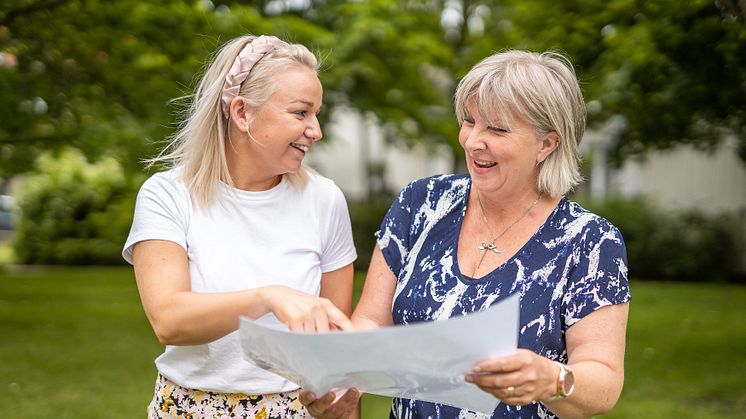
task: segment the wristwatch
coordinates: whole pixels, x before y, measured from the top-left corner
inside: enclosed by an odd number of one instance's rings
[[[556,393],[547,400],[547,402],[551,402],[563,399],[571,395],[574,389],[574,376],[572,370],[566,365],[555,361],[555,363],[560,368],[557,380]]]

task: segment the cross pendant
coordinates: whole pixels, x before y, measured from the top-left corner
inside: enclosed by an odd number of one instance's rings
[[[479,247],[478,245],[478,250],[487,251],[485,250],[490,250],[497,254],[501,254],[501,250],[497,248],[494,242],[487,244],[489,243],[482,242],[482,243]]]

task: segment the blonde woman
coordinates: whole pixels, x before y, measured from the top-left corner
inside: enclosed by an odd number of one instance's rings
[[[156,361],[158,372],[153,399],[147,410],[150,418],[187,417],[304,418],[310,414],[299,401],[299,386],[243,360],[237,334],[239,316],[249,316],[267,325],[299,331],[350,330],[351,294],[355,252],[346,202],[337,185],[302,165],[303,158],[323,136],[317,117],[322,105],[322,87],[317,76],[317,60],[307,48],[269,36],[244,36],[226,43],[213,58],[196,90],[180,130],[156,161],[166,162],[171,169],[148,178],[138,194],[132,227],[122,254],[134,267],[137,284],[146,315],[165,351]],[[340,411],[350,411],[345,401],[355,404],[356,394],[352,392],[338,403]],[[336,417],[342,414],[332,409],[323,417]]]

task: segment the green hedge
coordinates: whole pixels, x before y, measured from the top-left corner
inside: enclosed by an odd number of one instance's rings
[[[707,215],[694,211],[669,212],[661,210],[643,199],[609,199],[601,205],[588,206],[589,209],[606,218],[621,230],[627,247],[630,278],[682,281],[703,281],[712,282],[733,281],[746,282],[742,270],[744,251],[744,218],[736,214],[727,214]]]
[[[353,235],[354,241],[358,255],[355,265],[356,270],[366,272],[369,265],[372,252],[376,243],[374,233],[380,228],[380,224],[394,198],[393,195],[389,200],[385,198],[367,201],[350,202],[349,207],[351,216]]]
[[[123,263],[120,251],[130,226],[134,205],[135,189],[127,179],[121,166],[112,158],[105,158],[90,164],[81,153],[73,150],[65,150],[56,156],[45,154],[38,158],[36,172],[26,177],[16,192],[16,202],[21,214],[13,242],[17,262],[24,264],[102,265]]]

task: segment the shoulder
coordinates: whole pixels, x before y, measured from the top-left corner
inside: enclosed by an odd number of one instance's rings
[[[405,195],[409,196],[411,200],[416,201],[428,200],[434,202],[446,196],[460,196],[465,195],[471,182],[467,174],[449,174],[447,175],[436,175],[415,180],[411,182],[403,188],[400,194],[400,200]]]
[[[183,182],[180,178],[178,168],[156,173],[149,177],[143,184],[141,188],[144,189],[170,189],[175,190],[182,189],[186,189],[186,188]]]
[[[313,171],[309,171],[307,182],[300,192],[301,199],[308,205],[312,205],[322,211],[327,211],[339,207],[346,206],[346,199],[342,191],[336,183],[331,179],[325,177],[318,173]]]
[[[312,196],[327,197],[344,195],[338,185],[332,180],[314,171],[309,171],[307,183],[303,189],[303,193]]]
[[[328,178],[313,170],[308,170],[308,179],[306,184],[306,188],[317,193],[331,193],[340,190],[336,183],[332,179]]]
[[[600,238],[609,238],[621,241],[622,237],[620,231],[610,222],[606,219],[586,209],[579,204],[564,197],[558,205],[557,218],[557,227],[564,231],[564,236],[568,238],[577,238],[585,240]]]
[[[156,173],[147,179],[140,188],[139,196],[143,197],[147,196],[162,201],[189,201],[189,194],[186,186],[181,178],[177,169],[170,170]]]

